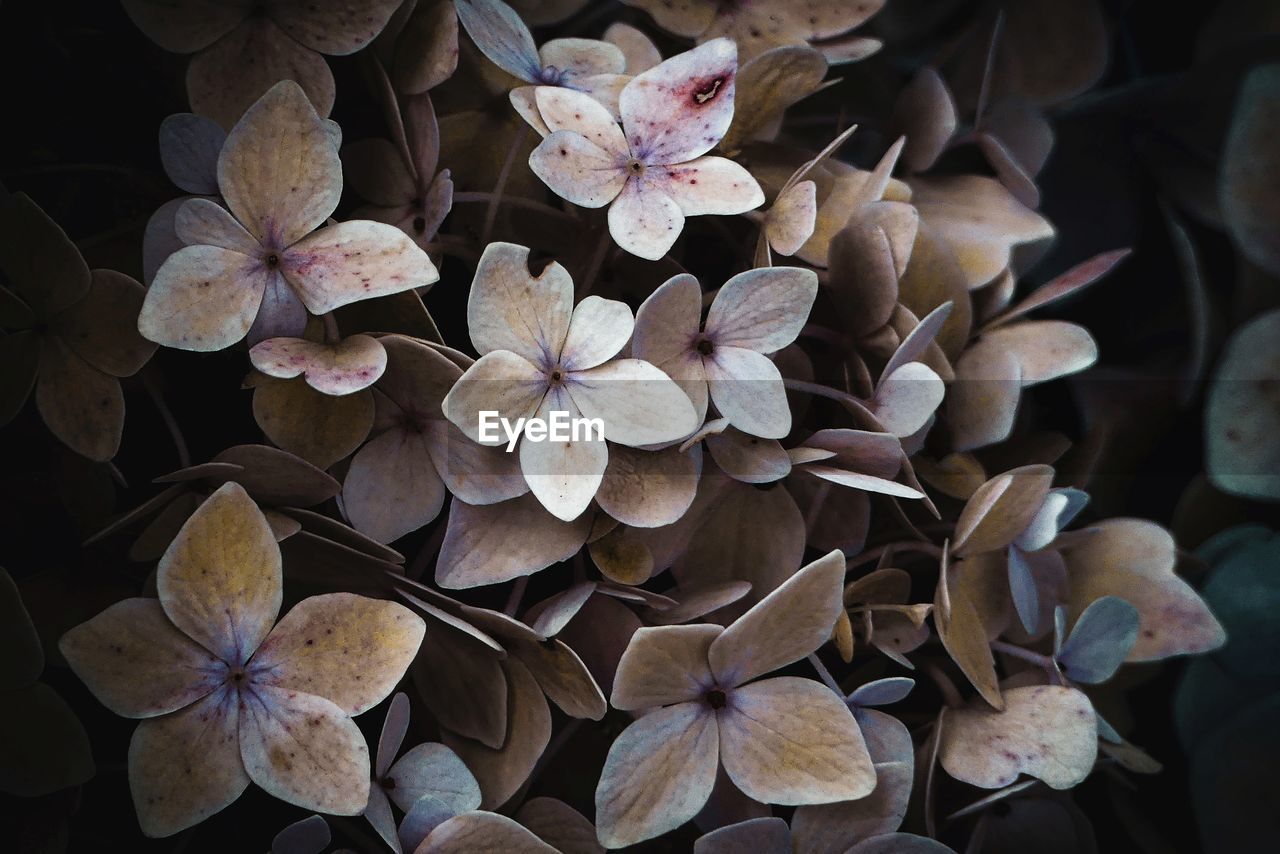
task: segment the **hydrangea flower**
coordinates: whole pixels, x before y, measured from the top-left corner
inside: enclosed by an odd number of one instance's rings
[[[671,278],[655,291],[637,311],[634,355],[652,362],[673,377],[689,395],[701,420],[706,414],[709,398],[730,424],[747,433],[764,438],[782,438],[791,431],[791,415],[780,372],[767,355],[792,344],[806,321],[818,292],[818,278],[812,270],[789,267],[771,267],[746,271],[731,278],[716,294],[704,324],[700,322],[702,295],[697,279],[687,273]]]
[[[351,718],[378,703],[392,690],[419,649],[425,630],[423,620],[401,605],[343,592],[304,599],[275,624],[282,600],[281,556],[264,516],[241,486],[228,482],[195,511],[161,559],[155,578],[159,599],[126,598],[63,636],[59,649],[102,704],[123,716],[141,719],[129,748],[129,782],[142,829],[149,836],[168,836],[201,821],[235,801],[251,781],[280,798],[307,809],[335,814],[358,815],[369,800],[370,760],[364,737]]]
[[[627,728],[611,746],[596,793],[599,840],[609,848],[625,847],[674,829],[693,817],[708,800],[721,764],[736,787],[755,801],[793,805],[836,802],[866,796],[875,785],[875,773],[858,725],[843,699],[816,681],[791,676],[750,681],[806,656],[827,641],[840,611],[845,562],[837,550],[805,567],[727,628],[709,624],[638,629],[619,662],[611,703],[622,710],[654,709]]]
[[[553,412],[603,420],[604,439],[633,447],[672,441],[694,431],[698,419],[687,397],[666,374],[645,360],[613,358],[628,344],[634,324],[630,309],[623,303],[591,295],[573,307],[573,284],[565,268],[553,261],[536,278],[528,270],[529,249],[511,244],[494,242],[487,247],[478,266],[468,302],[468,324],[472,342],[482,357],[463,374],[443,402],[444,413],[465,435],[482,444],[496,444],[481,436],[479,412],[491,410],[512,421],[533,416],[548,420]],[[533,494],[554,516],[571,521],[584,511],[600,485],[609,457],[605,441],[590,437],[580,441],[531,441],[526,438],[519,442],[520,465]]]
[[[301,89],[290,80],[273,86],[233,128],[218,158],[218,184],[227,207],[199,198],[188,200],[177,214],[177,232],[189,245],[166,259],[148,290],[137,325],[146,338],[174,348],[202,351],[223,349],[249,335],[254,342],[268,338],[300,336],[309,312],[319,315],[355,301],[429,285],[439,277],[429,258],[403,232],[387,224],[353,220],[320,228],[337,206],[343,182],[334,140]]]
[[[667,253],[680,235],[687,215],[738,214],[761,206],[765,195],[756,181],[745,168],[725,158],[706,155],[726,133],[732,120],[738,55],[733,41],[717,39],[672,58],[632,79],[619,97],[620,126],[603,106],[588,96],[564,88],[538,87],[535,98],[540,115],[550,133],[530,155],[529,166],[552,190],[572,203],[593,209],[607,205],[610,233],[621,248],[645,259],[658,259]]]

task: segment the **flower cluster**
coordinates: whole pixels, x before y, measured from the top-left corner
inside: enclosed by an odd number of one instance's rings
[[[182,55],[190,110],[158,122],[162,168],[176,188],[131,246],[139,277],[97,268],[28,194],[0,197],[1,421],[19,420],[28,396],[67,460],[75,492],[127,490],[126,512],[85,510],[84,564],[105,564],[86,603],[41,624],[39,572],[0,584],[9,648],[0,687],[13,727],[48,721],[0,775],[0,789],[31,797],[86,783],[120,755],[141,833],[162,838],[258,805],[236,802],[249,786],[316,815],[285,827],[270,849],[311,854],[333,842],[419,854],[477,851],[588,853],[650,843],[699,852],[896,852],[1097,850],[1076,786],[1159,771],[1144,719],[1131,714],[1124,666],[1210,652],[1184,696],[1179,732],[1211,771],[1213,741],[1236,736],[1199,702],[1228,684],[1255,713],[1276,697],[1274,654],[1224,646],[1227,633],[1276,635],[1224,582],[1275,554],[1268,529],[1223,534],[1190,563],[1182,550],[1229,526],[1238,503],[1280,500],[1275,403],[1280,337],[1274,294],[1246,284],[1220,357],[1194,235],[1219,227],[1259,282],[1277,277],[1276,64],[1249,72],[1226,137],[1220,192],[1161,193],[1161,217],[1197,305],[1189,368],[1172,384],[1106,361],[1110,333],[1089,330],[1096,282],[1124,277],[1132,232],[1101,243],[1069,216],[1071,187],[1040,209],[1055,125],[1108,68],[1109,29],[1100,2],[1010,4],[993,20],[955,8],[942,19],[883,0],[836,2],[389,0],[236,3],[124,0],[128,18],[163,50]],[[1116,480],[1146,402],[1121,389],[1165,387],[1185,407],[1206,386],[1206,472],[1187,490],[1177,530],[1131,516]],[[77,678],[48,687],[41,638]],[[102,708],[139,723],[120,745]],[[544,425],[581,421],[588,430],[548,436]],[[1189,570],[1217,566],[1205,596]],[[366,714],[382,725],[375,740],[353,720]],[[135,386],[151,401],[124,417]],[[1157,146],[1167,171],[1187,163]]]

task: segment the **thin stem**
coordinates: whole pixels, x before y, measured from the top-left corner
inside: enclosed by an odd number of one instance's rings
[[[529,129],[527,125],[521,125],[512,142],[497,178],[493,192],[493,197],[489,202],[481,234],[481,245],[488,245],[496,219],[498,207],[502,199],[517,153],[527,137]]]
[[[150,371],[143,371],[141,377],[144,387],[157,409],[168,431],[175,446],[181,468],[186,468],[192,465],[189,449],[184,436],[174,416],[164,400],[162,395],[154,380]]]
[[[336,344],[342,340],[341,336],[334,313],[331,311],[323,315],[323,319],[325,330],[326,343]]]
[[[1055,667],[1053,659],[1048,656],[999,640],[990,641],[990,647],[994,650],[1036,664],[1046,669],[1051,669]]]
[[[930,677],[943,696],[946,707],[955,708],[963,705],[963,700],[953,682],[936,664],[927,663],[922,666],[923,672]]]
[[[890,551],[914,551],[930,555],[940,559],[944,553],[941,548],[931,543],[912,540],[888,543],[865,552],[847,561],[846,566],[848,570],[876,561],[883,554]]]
[[[821,661],[816,653],[811,653],[806,657],[810,663],[815,669],[822,680],[830,689],[843,699],[845,695],[841,688],[828,669]]]
[[[514,616],[524,596],[528,583],[528,576],[522,576],[516,580],[503,610],[507,616]]]

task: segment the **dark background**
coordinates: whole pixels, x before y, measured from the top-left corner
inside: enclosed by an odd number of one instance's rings
[[[1173,146],[1212,171],[1241,69],[1257,56],[1250,53],[1193,74],[1196,39],[1214,3],[1108,2],[1114,37],[1112,65],[1100,87],[1052,112],[1058,143],[1040,179],[1044,213],[1059,228],[1059,241],[1027,279],[1039,282],[1100,251],[1133,245],[1136,254],[1107,281],[1050,314],[1088,325],[1100,344],[1106,374],[1085,384],[1119,383],[1143,417],[1125,427],[1094,482],[1091,516],[1130,515],[1176,524],[1180,496],[1202,469],[1201,394],[1180,407],[1165,393],[1185,360],[1190,333],[1185,290],[1161,208],[1178,190],[1148,166],[1151,147]],[[112,267],[141,279],[140,250],[144,225],[157,206],[178,194],[160,168],[155,135],[162,118],[187,109],[182,81],[187,58],[164,53],[135,29],[116,1],[11,2],[0,4],[0,180],[10,190],[27,192],[78,242],[92,267]],[[117,466],[130,488],[115,485],[107,469],[79,461],[48,438],[31,406],[0,434],[0,560],[19,581],[35,579],[23,592],[50,650],[60,632],[136,589],[150,567],[127,563],[118,544],[81,548],[78,544],[111,509],[131,507],[153,493],[149,480],[178,466],[172,443],[152,403],[135,380],[125,383],[130,416]],[[0,799],[0,850],[32,850],[68,817],[69,851],[264,851],[274,831],[305,814],[252,788],[237,803],[192,831],[167,840],[145,840],[138,833],[126,781],[125,752],[134,723],[108,714],[66,670],[53,661],[44,676],[80,713],[93,743],[99,773],[81,790],[34,800]],[[1165,764],[1164,774],[1136,778],[1133,789],[1097,773],[1074,793],[1093,821],[1102,851],[1188,852],[1200,849],[1182,756],[1171,725],[1171,698],[1182,663],[1138,669],[1126,691],[1137,723],[1132,738]],[[147,370],[183,425],[197,463],[232,444],[262,439],[249,410],[249,393],[226,380],[246,365],[240,351],[198,356],[161,350]],[[888,115],[882,80],[901,79],[931,46],[891,44],[885,55],[841,71],[844,82],[793,111],[820,116],[839,110]],[[1236,257],[1224,235],[1190,221],[1222,325],[1251,311],[1251,295],[1236,290]],[[329,59],[339,85],[335,117],[349,141],[382,133],[381,120],[353,57]],[[599,761],[574,762],[603,748],[606,732],[581,736],[546,769],[532,794],[590,790]],[[426,302],[451,342],[460,340],[464,289],[447,287],[469,273],[451,264]],[[1082,432],[1086,425],[1071,385],[1063,382],[1032,396],[1048,419]],[[843,155],[866,165],[885,137],[872,124]],[[350,829],[369,834],[362,818],[333,823],[339,839]],[[961,3],[953,14],[956,29],[973,21],[973,6]],[[689,835],[645,850],[687,850]],[[381,708],[358,721],[367,729],[381,725]],[[644,17],[618,6],[618,15],[638,23]],[[1209,533],[1190,524],[1193,543]],[[907,6],[927,0],[889,0]]]

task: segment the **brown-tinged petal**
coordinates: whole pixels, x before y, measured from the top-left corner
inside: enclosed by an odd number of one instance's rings
[[[280,551],[261,511],[240,485],[229,482],[213,493],[186,522],[161,559],[156,574],[157,592],[165,613],[177,628],[233,667],[244,664],[267,635],[279,611],[282,593]]]
[[[907,138],[902,157],[908,169],[913,172],[927,171],[936,163],[955,133],[958,121],[956,105],[946,83],[936,69],[926,65],[918,71],[912,80],[901,92],[894,110],[893,120],[896,127]]]
[[[635,356],[659,366],[690,351],[698,335],[700,324],[702,293],[697,279],[690,274],[680,274],[664,282],[642,303],[636,314],[632,349]],[[673,376],[678,382],[683,377]]]
[[[491,505],[475,506],[455,499],[451,507],[447,531],[437,566],[436,581],[443,587],[457,589],[499,583],[536,572],[573,555],[585,542],[591,525],[590,514],[583,514],[571,522],[562,522],[548,513],[534,495],[523,496]]]
[[[215,814],[236,800],[251,782],[241,759],[237,737],[240,715],[234,690],[223,687],[196,703],[169,715],[142,721],[135,730],[129,746],[128,767],[130,789],[143,833],[151,837],[169,836],[198,823]]]
[[[684,453],[674,447],[656,451],[647,451],[616,445],[609,450],[608,465],[595,497],[601,508],[613,518],[624,524],[637,527],[656,527],[673,523],[683,515],[694,499],[701,465],[701,454],[693,450]]]
[[[125,377],[136,373],[155,351],[155,345],[138,335],[138,318],[145,294],[143,287],[129,276],[110,270],[96,270],[92,272],[91,287],[85,298],[52,320],[50,327],[74,351],[91,365],[112,376]]]
[[[948,574],[944,555],[944,562],[936,589],[933,614],[935,628],[948,654],[987,703],[997,709],[1003,709],[1004,705],[995,671],[994,660],[988,642],[988,632],[977,609],[963,586],[952,582]]]
[[[302,375],[309,386],[325,394],[339,396],[357,392],[373,384],[383,373],[386,367],[387,355],[383,345],[376,339],[366,335],[354,335],[334,344],[323,344],[299,338],[279,338],[269,339],[254,346],[250,352],[250,358],[255,368],[270,376],[287,379]]]
[[[590,295],[583,299],[574,309],[560,356],[560,366],[567,371],[583,371],[600,365],[614,356],[623,348],[631,337],[634,321],[630,308],[625,303]]]
[[[712,156],[702,156],[687,162],[653,168],[645,173],[645,183],[675,201],[685,216],[716,214],[725,215],[742,213],[757,208],[765,202],[765,196],[756,179],[742,166],[727,158]]]
[[[343,485],[343,501],[345,512],[355,528],[381,542],[388,543],[427,524],[439,514],[446,496],[444,484],[433,463],[423,433],[392,428],[372,439],[353,458]]]
[[[650,69],[662,61],[662,56],[650,38],[630,24],[617,21],[606,27],[604,33],[604,40],[620,49],[627,63],[622,68],[628,74],[638,74]]]
[[[411,749],[393,765],[384,782],[394,784],[389,790],[392,798],[399,807],[407,812],[420,797],[429,795],[444,803],[458,814],[478,809],[482,798],[478,783],[459,757],[445,745],[437,743],[424,743]]]
[[[780,193],[766,215],[765,232],[770,248],[779,254],[789,256],[796,254],[814,232],[817,211],[816,194],[816,183],[806,180],[797,183]]]
[[[390,71],[397,90],[407,95],[415,95],[427,92],[451,77],[456,70],[458,61],[458,20],[453,2],[420,4],[414,10],[396,42],[396,48]]]
[[[698,700],[717,683],[708,663],[708,652],[713,642],[725,630],[715,625],[641,627],[632,637],[618,664],[610,702],[617,709],[634,710]]]
[[[604,850],[597,841],[594,827],[586,817],[564,802],[551,797],[538,797],[526,801],[516,813],[516,819],[524,826],[545,842],[564,854],[603,854]]]
[[[841,698],[817,681],[794,677],[776,677],[734,689],[728,695],[727,705],[718,715],[721,761],[733,783],[749,797],[762,802],[792,805],[823,803],[860,798],[870,793],[877,783],[874,768],[855,718]]]
[[[302,90],[321,116],[327,116],[332,109],[335,96],[335,83],[330,69],[322,56],[306,48],[286,34],[267,16],[256,15],[250,17],[225,37],[194,57],[187,68],[186,81],[188,96],[193,112],[212,118],[225,128],[232,128],[260,97],[281,80]],[[228,195],[219,168],[219,182],[223,187],[223,196]]]
[[[993,444],[1007,438],[1012,431],[1023,384],[1021,364],[1016,353],[996,346],[976,346],[965,351],[955,366],[955,379],[948,392],[946,414],[952,435],[952,445],[958,451],[967,451]]]
[[[290,79],[272,86],[232,128],[218,160],[218,182],[230,210],[264,246],[277,251],[285,249],[322,224],[336,207],[341,191],[341,170],[338,153],[315,109],[301,88]]]
[[[573,282],[565,268],[557,262],[549,263],[536,278],[528,271],[529,249],[509,243],[495,242],[488,245],[481,257],[472,285],[467,308],[467,323],[472,343],[482,356],[496,350],[509,350],[536,364],[558,356],[563,346],[573,308]]]
[[[447,731],[442,734],[443,742],[456,752],[475,776],[483,794],[482,807],[492,809],[506,802],[526,780],[549,741],[551,730],[551,715],[541,688],[524,664],[513,656],[501,662],[508,681],[507,729],[502,749],[494,749],[478,742],[458,737]]]
[[[697,416],[687,396],[667,375],[651,364],[639,359],[619,359],[591,369],[570,374],[564,387],[572,401],[585,417],[602,419],[605,439],[630,446],[648,445],[676,440],[693,432],[698,427]]]
[[[733,117],[735,84],[737,68],[737,48],[733,41],[722,38],[713,40],[671,58],[634,78],[623,90],[619,102],[623,123],[633,155],[649,165],[665,165],[685,162],[706,153],[725,135]]]
[[[818,291],[817,275],[811,270],[793,267],[772,267],[752,270],[734,276],[719,290],[707,315],[706,332],[717,345],[749,349],[761,353],[776,352],[794,341],[807,320]]]
[[[718,682],[726,686],[738,685],[798,660],[814,651],[828,639],[841,609],[845,561],[843,553],[834,551],[798,570],[790,579],[770,593],[728,627],[710,647],[709,662]]]
[[[326,468],[356,450],[368,435],[373,423],[374,413],[373,397],[369,389],[340,397],[334,397],[314,390],[301,379],[287,380],[266,380],[254,390],[253,409],[255,420],[273,443],[321,468]]]
[[[1226,641],[1225,631],[1198,593],[1174,572],[1178,553],[1170,532],[1151,521],[1125,518],[1106,520],[1091,527],[1090,533],[1062,550],[1068,569],[1068,620],[1075,621],[1088,605],[1102,596],[1115,595],[1138,608],[1139,631],[1137,640],[1125,660],[1132,662],[1157,660],[1175,655],[1203,653],[1218,648]]]
[[[439,274],[427,255],[401,230],[383,223],[355,220],[326,227],[288,248],[281,256],[281,270],[310,312],[319,315],[353,302],[426,286],[438,280]]]
[[[331,476],[303,460],[285,451],[265,445],[236,445],[213,457],[214,461],[234,464],[242,467],[243,471],[225,479],[232,479],[239,483],[259,502],[270,505],[286,505],[296,507],[309,507],[337,494],[340,485]],[[215,480],[219,486],[225,480]]]
[[[786,45],[767,51],[744,63],[740,69],[733,121],[721,144],[722,150],[732,151],[757,138],[768,138],[764,131],[771,126],[776,127],[777,120],[787,108],[814,93],[820,86],[829,66],[821,53],[806,45]]]
[[[415,850],[414,854],[471,854],[475,852],[507,852],[511,854],[556,854],[557,850],[543,842],[532,832],[506,816],[486,811],[476,811],[454,817],[437,826]],[[469,0],[459,0],[461,5]]]
[[[410,668],[418,695],[443,728],[496,749],[501,748],[506,736],[507,700],[507,682],[499,662],[501,647],[491,638],[457,618],[450,618],[455,622],[432,626],[431,636]],[[480,637],[487,639],[491,647],[481,641]]]
[[[42,346],[41,337],[35,331],[22,331],[0,336],[0,362],[7,366],[0,378],[0,425],[6,424],[14,418],[25,404],[36,382]]]
[[[863,839],[898,830],[905,818],[913,784],[914,746],[907,727],[891,715],[871,709],[856,709],[853,714],[858,722],[875,769],[876,785],[870,795],[860,799],[829,804],[804,806],[796,810],[791,822],[797,849],[814,854],[845,854],[850,839]]]
[[[971,496],[957,521],[951,551],[957,555],[974,554],[1002,547],[1010,543],[1025,530],[1040,510],[1050,489],[1054,473],[1052,468],[1046,465],[1038,464],[1014,469],[989,480]]]
[[[711,355],[702,361],[707,373],[710,398],[733,426],[746,433],[764,438],[780,439],[790,432],[792,422],[781,374],[768,357],[754,350],[729,346],[716,346]]]
[[[150,718],[180,709],[206,696],[222,683],[226,675],[225,665],[206,650],[174,628],[166,616],[159,602],[152,599],[132,598],[117,603],[90,620],[69,631],[59,642],[59,649],[74,671],[101,702],[118,715],[135,718]]]
[[[694,854],[731,854],[748,850],[762,854],[792,854],[791,833],[785,820],[778,817],[767,816],[743,821],[721,827],[698,838],[694,844]]]
[[[219,153],[226,138],[226,133],[215,121],[193,113],[178,113],[165,118],[159,128],[159,151],[164,172],[174,184],[186,192],[198,195],[215,196],[219,194],[216,172],[216,165]]]
[[[549,641],[507,640],[509,652],[519,657],[533,675],[546,696],[566,714],[573,718],[599,720],[605,715],[608,705],[603,693],[584,663],[574,650],[561,640],[553,638]]]
[[[1010,688],[1004,692],[1005,710],[998,713],[982,705],[949,710],[938,756],[942,766],[952,777],[982,788],[996,789],[1013,783],[1022,772],[1042,780],[1053,789],[1068,789],[1082,782],[1092,769],[1097,754],[1097,725],[1094,711],[1088,697],[1073,688],[1049,685]]]
[[[1051,224],[1037,213],[1021,204],[996,179],[974,175],[964,175],[941,178],[917,178],[910,181],[913,192],[912,199],[922,218],[947,241],[955,252],[971,289],[987,284],[1010,265],[1012,246],[1051,238],[1055,232]]]
[[[664,708],[636,720],[613,741],[596,789],[595,802],[598,839],[607,848],[621,848],[658,836],[684,824],[700,810],[711,794],[718,766],[719,738],[716,715],[710,706],[697,701]]]
[[[925,426],[943,400],[945,392],[944,384],[936,372],[922,362],[907,362],[882,378],[877,387],[871,409],[877,419],[886,430],[896,436],[905,437],[911,436]]]
[[[220,0],[200,0],[179,3],[163,0],[124,0],[123,4],[128,15],[143,33],[166,50],[178,53],[192,53],[213,44],[251,14],[254,5],[246,0],[233,0],[227,3]]]
[[[56,336],[45,336],[41,344],[35,399],[37,408],[45,424],[56,437],[77,453],[97,462],[113,458],[119,446],[123,429],[125,404],[118,379],[99,371],[77,355]]]
[[[143,336],[165,346],[198,351],[220,350],[244,338],[258,313],[272,273],[260,259],[215,246],[187,246],[171,255],[160,268],[145,297],[136,325]]]
[[[358,815],[367,804],[370,781],[370,757],[364,736],[348,715],[334,703],[322,697],[259,683],[239,692],[239,745],[244,767],[251,779],[272,795],[302,808],[339,815]]]
[[[640,178],[627,181],[622,191],[609,207],[608,218],[610,233],[619,247],[630,253],[649,260],[660,260],[672,247],[683,229],[685,217],[676,201],[657,188],[658,184]]]
[[[762,439],[734,430],[727,430],[722,433],[706,437],[707,446],[717,466],[729,476],[746,483],[769,483],[785,477],[791,470],[791,461],[788,454],[776,440]]]
[[[270,684],[283,691],[304,692],[329,699],[347,715],[357,715],[383,700],[400,680],[422,642],[426,626],[422,619],[400,604],[347,593],[331,593],[305,599],[289,611],[258,649],[251,662],[254,684]]]
[[[380,32],[399,5],[398,0],[361,0],[355,3],[345,0],[265,0],[265,10],[288,34],[308,48],[327,55],[344,55],[352,53],[367,45]]]

